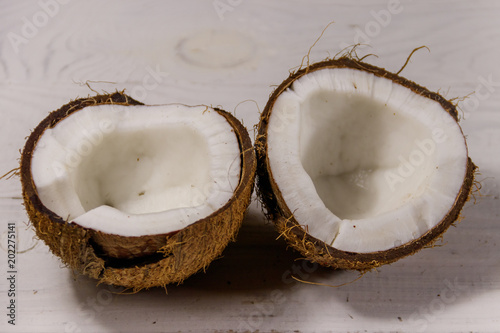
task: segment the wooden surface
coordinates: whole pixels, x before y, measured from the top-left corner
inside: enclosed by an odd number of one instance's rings
[[[246,332],[500,332],[500,232],[499,219],[500,151],[500,67],[500,1],[385,1],[253,1],[227,0],[205,1],[0,1],[0,139],[1,145],[0,174],[16,167],[25,138],[47,113],[73,99],[97,92],[124,90],[146,104],[177,103],[219,105],[237,115],[251,132],[274,86],[287,77],[289,70],[295,68],[328,23],[335,20],[309,54],[312,62],[337,54],[345,46],[359,42],[372,45],[358,48],[358,55],[377,54],[366,61],[397,72],[413,49],[425,44],[429,49],[415,53],[402,75],[452,99],[476,93],[460,104],[464,118],[461,123],[468,140],[470,155],[480,169],[481,193],[463,209],[463,220],[445,234],[441,245],[371,272],[352,283],[335,288],[304,284],[291,279],[291,274],[303,280],[334,285],[353,282],[359,273],[316,268],[285,247],[254,202],[237,239],[209,269],[168,290],[156,289],[132,295],[118,295],[116,290],[74,274],[49,253],[47,246],[35,239],[22,206],[19,179],[0,181],[0,332]],[[17,223],[16,326],[8,325],[7,223]]]

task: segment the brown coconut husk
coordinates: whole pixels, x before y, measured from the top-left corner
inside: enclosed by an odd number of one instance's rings
[[[287,241],[290,246],[298,251],[307,259],[323,266],[344,269],[368,270],[382,265],[391,263],[406,256],[413,254],[424,247],[429,246],[443,234],[453,222],[458,219],[463,206],[469,198],[473,186],[476,167],[470,158],[468,160],[467,171],[460,191],[457,195],[453,206],[446,215],[436,226],[414,241],[383,251],[368,253],[356,253],[339,250],[313,237],[307,233],[307,226],[303,226],[296,219],[284,200],[279,188],[274,179],[268,158],[267,132],[270,118],[274,104],[280,94],[292,85],[294,81],[309,73],[328,68],[350,68],[367,72],[379,77],[383,77],[410,89],[417,94],[438,102],[453,118],[458,124],[458,113],[455,105],[437,93],[432,92],[416,83],[384,69],[363,62],[348,55],[336,59],[332,59],[313,64],[290,74],[288,78],[279,85],[271,95],[261,116],[255,146],[258,164],[257,177],[257,190],[268,218],[273,221],[279,233]]]
[[[215,109],[219,114],[225,117],[237,136],[241,153],[241,167],[240,180],[231,199],[220,209],[209,216],[196,222],[181,230],[169,234],[140,237],[128,237],[106,234],[82,227],[65,219],[46,208],[40,200],[31,173],[31,155],[45,129],[55,126],[61,120],[84,107],[103,104],[138,105],[143,104],[120,92],[112,94],[95,96],[76,100],[53,112],[37,126],[28,139],[22,153],[21,164],[21,181],[25,208],[38,237],[44,241],[55,255],[61,258],[64,264],[82,274],[98,280],[98,282],[126,287],[136,291],[157,286],[164,287],[168,284],[179,283],[196,272],[206,269],[211,262],[219,256],[230,241],[234,241],[250,201],[253,189],[256,166],[256,158],[248,132],[236,118],[223,110]]]

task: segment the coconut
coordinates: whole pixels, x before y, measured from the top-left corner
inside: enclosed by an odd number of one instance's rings
[[[236,236],[251,198],[254,182],[256,160],[251,141],[246,130],[239,121],[228,112],[206,106],[164,105],[146,106],[122,93],[117,93],[78,99],[49,114],[31,133],[22,152],[20,173],[25,207],[37,234],[67,266],[102,283],[111,284],[137,290],[181,282],[191,275],[206,268]]]
[[[366,270],[395,261],[433,243],[458,217],[471,192],[476,167],[468,156],[466,141],[458,122],[459,118],[455,105],[438,94],[400,76],[344,55],[337,59],[323,61],[298,70],[281,83],[271,95],[261,116],[256,143],[258,166],[258,190],[267,215],[275,224],[280,235],[307,259],[325,266],[346,269]]]

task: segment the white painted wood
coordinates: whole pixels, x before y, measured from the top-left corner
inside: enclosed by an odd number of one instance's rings
[[[445,234],[442,247],[423,250],[415,255],[366,274],[356,282],[336,288],[307,285],[290,279],[290,272],[308,281],[337,285],[355,280],[359,274],[313,267],[286,247],[263,217],[257,204],[253,205],[238,238],[206,272],[192,277],[180,286],[151,290],[132,295],[118,295],[86,278],[74,275],[36,239],[23,210],[19,182],[16,178],[0,182],[0,270],[0,332],[185,332],[248,331],[271,332],[500,332],[500,257],[499,253],[500,141],[500,70],[497,64],[500,54],[500,2],[494,0],[392,1],[387,0],[241,1],[83,1],[41,0],[37,1],[2,1],[0,15],[0,139],[1,145],[0,174],[16,167],[20,149],[31,129],[50,111],[77,97],[94,94],[84,83],[99,91],[125,90],[147,104],[172,102],[219,105],[237,115],[251,131],[271,91],[297,66],[326,25],[335,20],[311,52],[310,61],[316,61],[336,54],[344,44],[369,43],[371,47],[359,48],[359,55],[373,53],[380,56],[367,58],[372,63],[397,72],[415,46],[427,45],[431,51],[422,50],[414,55],[402,75],[434,90],[439,90],[449,98],[477,93],[461,104],[464,114],[463,129],[468,138],[470,155],[480,167],[481,195],[476,195],[477,202],[466,204],[461,222]],[[6,238],[7,222],[17,222],[19,249],[28,251],[18,254],[17,307],[16,327],[7,324],[8,295]],[[12,44],[13,33],[21,42]]]

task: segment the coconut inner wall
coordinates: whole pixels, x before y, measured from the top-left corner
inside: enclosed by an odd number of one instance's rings
[[[103,232],[125,236],[140,236],[167,233],[178,230],[211,214],[223,206],[232,196],[240,178],[240,152],[238,140],[230,124],[216,111],[205,106],[191,107],[180,105],[136,106],[102,105],[85,108],[72,114],[44,132],[37,144],[32,157],[32,175],[40,198],[45,206],[64,219]]]
[[[302,102],[300,117],[300,159],[305,170],[313,182],[318,194],[328,209],[341,219],[358,219],[374,217],[399,207],[412,197],[420,195],[427,185],[428,179],[426,175],[435,164],[433,150],[425,156],[416,156],[418,171],[409,169],[404,182],[393,184],[384,176],[388,170],[396,171],[400,164],[409,159],[408,155],[418,142],[425,142],[431,135],[430,130],[421,124],[383,104],[362,95],[323,90],[313,94]]]
[[[89,211],[102,205],[113,207],[126,213],[135,214],[153,213],[167,210],[201,205],[205,201],[213,186],[210,173],[210,155],[205,138],[193,128],[173,125],[151,130],[139,130],[108,134],[82,161],[76,168],[73,178],[76,192],[85,211]]]
[[[280,193],[294,217],[311,235],[341,250],[363,253],[386,250],[406,243],[418,238],[437,224],[453,205],[465,175],[467,164],[467,150],[461,130],[454,119],[439,104],[389,80],[360,70],[343,68],[332,68],[314,71],[294,81],[290,88],[281,93],[274,103],[267,130],[268,158],[272,176]]]

